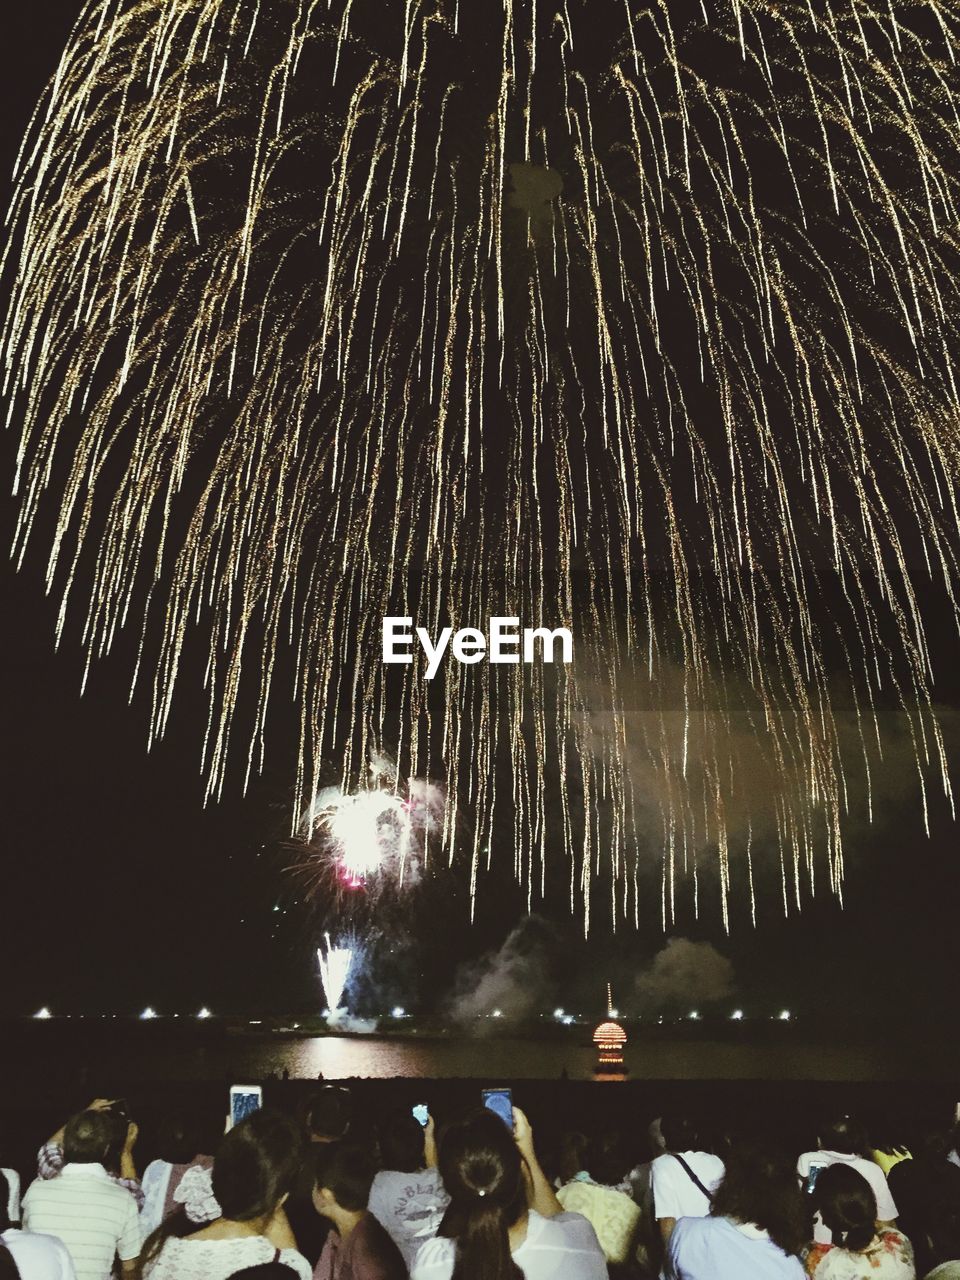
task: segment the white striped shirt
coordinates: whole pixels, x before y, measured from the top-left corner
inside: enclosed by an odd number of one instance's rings
[[[54,1235],[63,1241],[72,1257],[78,1280],[107,1280],[116,1254],[123,1262],[138,1258],[141,1241],[136,1203],[128,1191],[111,1180],[101,1164],[66,1164],[60,1174],[49,1180],[37,1179],[32,1183],[23,1199],[23,1225],[25,1229]]]

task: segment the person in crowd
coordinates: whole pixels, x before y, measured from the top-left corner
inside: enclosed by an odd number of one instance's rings
[[[681,1116],[663,1116],[660,1121],[660,1133],[666,1150],[652,1162],[650,1180],[655,1215],[664,1247],[668,1244],[676,1222],[684,1217],[704,1217],[710,1212],[712,1195],[724,1175],[724,1163],[719,1157],[701,1148],[696,1128],[689,1118]]]
[[[722,1177],[713,1194],[709,1215],[680,1216],[667,1240],[663,1274],[669,1280],[803,1280],[804,1268],[799,1256],[808,1240],[808,1213],[795,1176],[792,1160],[752,1142],[734,1146]]]
[[[896,1227],[897,1209],[882,1170],[868,1155],[866,1131],[852,1116],[844,1114],[833,1119],[823,1126],[818,1141],[818,1150],[803,1153],[797,1161],[797,1174],[808,1193],[813,1194],[819,1177],[826,1168],[838,1163],[844,1164],[856,1170],[869,1184],[875,1195],[881,1227],[892,1228]],[[831,1243],[830,1231],[818,1212],[814,1224],[814,1243],[825,1244]]]
[[[286,1207],[287,1216],[298,1243],[299,1250],[313,1267],[317,1265],[331,1227],[330,1220],[316,1213],[313,1198],[315,1175],[315,1153],[318,1148],[341,1141],[348,1135],[353,1117],[352,1097],[348,1089],[331,1085],[322,1088],[310,1097],[302,1114],[302,1126],[305,1139],[302,1161],[295,1186]]]
[[[909,1238],[913,1247],[918,1275],[937,1274],[937,1280],[960,1280],[960,1169],[934,1148],[891,1170],[890,1185],[899,1209],[898,1226]]]
[[[123,1101],[95,1098],[85,1110],[106,1113],[114,1126],[114,1130],[106,1170],[109,1177],[123,1187],[133,1196],[138,1210],[142,1208],[144,1196],[141,1183],[138,1177],[133,1154],[138,1135],[138,1126],[126,1117]],[[38,1154],[37,1177],[44,1180],[56,1177],[65,1164],[64,1145],[65,1128],[62,1127],[43,1144]]]
[[[311,1266],[299,1251],[283,1207],[296,1180],[301,1161],[300,1132],[294,1121],[268,1111],[258,1111],[244,1119],[223,1138],[212,1170],[212,1199],[205,1188],[206,1176],[201,1169],[181,1183],[181,1191],[187,1190],[183,1210],[166,1219],[144,1244],[143,1275],[150,1280],[225,1280],[242,1268],[273,1261],[284,1263],[303,1280],[312,1280]]]
[[[199,1132],[199,1127],[192,1117],[179,1113],[173,1113],[162,1119],[157,1136],[160,1155],[146,1167],[142,1180],[143,1200],[140,1216],[141,1233],[144,1239],[160,1226],[161,1222],[179,1208],[176,1193],[184,1177],[191,1168],[212,1169],[213,1157],[203,1153],[203,1148],[213,1146],[208,1134],[206,1142]]]
[[[408,1267],[396,1243],[368,1207],[376,1166],[369,1150],[347,1141],[315,1148],[316,1173],[314,1204],[317,1212],[331,1223],[334,1229],[328,1235],[319,1261],[314,1271],[314,1280],[407,1280]]]
[[[878,1226],[876,1196],[872,1187],[858,1170],[843,1162],[835,1162],[819,1172],[812,1196],[823,1222],[831,1233],[832,1243],[814,1243],[807,1256],[806,1267],[808,1274],[822,1280],[915,1280],[914,1256],[910,1241],[900,1232],[887,1226]]]
[[[54,1236],[21,1231],[14,1227],[9,1216],[6,1198],[0,1196],[0,1280],[76,1280],[76,1274],[70,1254],[61,1240]]]
[[[886,1121],[878,1130],[871,1129],[868,1145],[868,1155],[888,1179],[892,1169],[901,1162],[913,1158],[906,1136],[894,1122]]]
[[[531,1128],[523,1112],[514,1107],[514,1134],[499,1117],[486,1110],[448,1129],[440,1139],[439,1168],[451,1201],[437,1236],[420,1247],[411,1272],[412,1280],[488,1280],[558,1280],[605,1280],[609,1272],[593,1227],[579,1214],[565,1214],[536,1157]]]
[[[19,1223],[21,1214],[20,1206],[21,1192],[21,1185],[19,1173],[12,1168],[0,1167],[0,1199],[5,1207],[8,1222],[14,1224]]]
[[[62,1136],[63,1165],[56,1177],[38,1177],[29,1187],[23,1199],[23,1229],[56,1236],[64,1243],[71,1257],[78,1280],[107,1280],[118,1255],[124,1275],[135,1275],[141,1243],[137,1206],[131,1192],[108,1175],[106,1166],[119,1138],[117,1120],[107,1108],[92,1108],[77,1114],[66,1124]]]
[[[375,1174],[369,1195],[368,1208],[396,1244],[409,1270],[420,1244],[435,1235],[449,1202],[438,1168],[434,1119],[428,1115],[426,1126],[422,1126],[408,1108],[392,1114],[380,1132],[381,1161],[385,1168]]]
[[[593,1226],[608,1263],[624,1265],[633,1259],[640,1224],[641,1210],[630,1194],[630,1159],[622,1131],[613,1129],[601,1133],[587,1145],[582,1168],[558,1192],[558,1199],[565,1211],[581,1213]]]
[[[570,1181],[584,1168],[586,1153],[589,1143],[589,1136],[579,1130],[567,1130],[561,1134],[556,1160],[557,1174],[554,1184],[558,1188]]]

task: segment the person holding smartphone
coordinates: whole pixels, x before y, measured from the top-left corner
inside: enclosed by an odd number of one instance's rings
[[[397,1245],[409,1270],[421,1245],[435,1235],[449,1202],[438,1168],[434,1121],[423,1103],[409,1110],[405,1109],[392,1115],[381,1129],[379,1136],[382,1161],[385,1167],[374,1177],[367,1206]]]
[[[536,1156],[531,1128],[522,1110],[512,1107],[513,1130],[489,1108],[446,1130],[439,1147],[439,1169],[451,1200],[437,1237],[422,1244],[411,1270],[411,1280],[450,1280],[455,1273],[459,1280],[471,1280],[492,1275],[519,1280],[605,1280],[608,1275],[605,1258],[590,1224],[578,1214],[565,1214]]]

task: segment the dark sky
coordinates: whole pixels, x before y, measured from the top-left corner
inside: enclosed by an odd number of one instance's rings
[[[220,805],[203,810],[198,733],[204,709],[182,698],[167,740],[148,757],[144,706],[126,703],[127,664],[119,657],[96,668],[81,699],[82,656],[74,640],[53,653],[55,602],[43,596],[42,556],[35,550],[18,576],[0,560],[3,619],[0,685],[4,710],[4,871],[0,909],[1,1007],[23,1013],[45,1003],[62,1010],[134,1010],[149,1002],[167,1010],[191,1010],[204,1003],[223,1009],[309,1009],[317,994],[311,957],[323,911],[298,904],[282,843],[289,816],[288,760],[276,758],[245,799],[232,787]],[[827,894],[791,920],[766,912],[755,932],[738,903],[732,938],[723,938],[713,912],[700,924],[686,911],[675,932],[710,941],[733,960],[743,1003],[887,1018],[898,1010],[917,1012],[949,1031],[960,959],[960,867],[956,827],[935,807],[933,839],[924,839],[914,795],[882,806],[878,827],[853,835],[845,912]],[[458,962],[499,945],[523,912],[522,900],[506,880],[486,895],[476,927],[470,930],[462,882],[440,878],[411,903],[387,904],[377,919],[376,955],[393,976],[381,999],[430,1003],[450,987]],[[35,0],[31,5],[7,5],[0,28],[4,203],[13,156],[34,101],[56,60],[78,5],[67,0]],[[664,945],[653,907],[642,932],[578,944],[576,923],[555,915],[556,934],[535,951],[533,963],[546,967],[545,1000],[566,990],[590,999],[610,971],[629,992],[630,975]],[[14,434],[2,440],[3,490],[8,492]],[[10,501],[3,499],[3,543],[9,545]],[[956,682],[941,694],[956,703]]]

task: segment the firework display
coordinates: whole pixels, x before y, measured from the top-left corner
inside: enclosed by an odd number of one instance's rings
[[[381,0],[88,0],[21,150],[4,263],[12,297],[3,332],[6,420],[20,432],[16,556],[41,548],[63,631],[76,614],[91,663],[128,631],[138,639],[133,689],[149,691],[151,741],[165,733],[177,684],[203,681],[210,710],[201,762],[212,798],[263,767],[274,706],[294,703],[300,724],[294,819],[322,825],[350,876],[376,872],[386,825],[404,865],[407,819],[399,793],[363,791],[368,759],[388,747],[402,777],[444,780],[447,809],[429,853],[463,869],[475,897],[492,859],[511,860],[530,904],[559,881],[582,919],[637,920],[646,866],[661,864],[663,921],[710,860],[726,924],[734,889],[757,909],[756,858],[776,867],[783,910],[825,883],[843,892],[843,823],[855,788],[870,811],[888,715],[908,734],[924,813],[933,787],[952,800],[921,593],[956,620],[960,438],[955,363],[960,296],[957,75],[960,5],[740,0],[611,4],[603,25],[588,0],[412,0],[384,6]],[[445,661],[428,682],[421,662],[385,667],[379,637],[386,616],[457,628],[505,616],[574,633],[575,661],[482,669]],[[338,787],[323,796],[331,761]]]
[[[350,948],[332,945],[330,935],[326,934],[326,951],[321,946],[317,950],[318,966],[325,1000],[330,1016],[334,1016],[340,1008],[354,954]]]
[[[443,793],[435,784],[415,779],[402,786],[392,763],[380,754],[370,761],[367,785],[347,794],[339,786],[322,789],[301,822],[301,837],[310,853],[306,866],[311,867],[317,854],[331,858],[341,885],[352,888],[366,887],[377,876],[389,876],[392,885],[399,889],[416,878],[427,860],[430,836],[443,832],[445,810]]]

